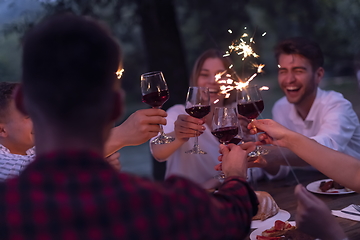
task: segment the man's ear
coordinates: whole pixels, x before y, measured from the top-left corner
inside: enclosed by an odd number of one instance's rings
[[[9,135],[8,134],[5,128],[5,124],[1,123],[0,124],[0,138],[5,138]]]
[[[26,110],[24,101],[23,88],[21,84],[19,84],[14,90],[14,99],[16,108],[24,115],[27,116],[29,115],[27,111]]]
[[[320,83],[320,82],[322,79],[324,75],[325,71],[323,67],[319,67],[316,71],[315,74],[315,81],[317,84],[318,86]]]

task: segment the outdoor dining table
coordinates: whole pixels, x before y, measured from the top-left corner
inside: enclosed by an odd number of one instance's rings
[[[297,183],[293,174],[291,172],[287,178],[279,181],[273,181],[263,180],[256,183],[256,190],[268,192],[274,199],[280,208],[287,211],[291,214],[289,221],[295,221],[295,217],[297,205],[297,200],[294,194],[294,190]],[[356,193],[352,193],[340,195],[328,195],[313,193],[320,199],[325,202],[328,207],[332,210],[340,210],[352,204],[360,204],[360,194]],[[341,225],[350,240],[360,240],[360,221],[355,221],[343,218],[336,217],[336,221]],[[311,171],[298,169],[294,171],[300,183],[306,187],[308,184],[318,180],[328,179],[328,177],[317,171]]]

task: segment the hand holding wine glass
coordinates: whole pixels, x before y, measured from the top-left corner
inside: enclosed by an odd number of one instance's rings
[[[236,112],[235,108],[229,107],[215,107],[213,119],[212,124],[212,129],[213,127],[212,133],[214,136],[218,138],[219,142],[225,145],[231,142],[234,137],[238,135],[238,121]]]
[[[164,103],[168,100],[169,96],[169,91],[165,80],[162,72],[158,71],[154,71],[156,72],[152,72],[146,73],[141,75],[141,81],[142,101],[147,104],[155,108],[161,108]],[[160,135],[151,141],[151,143],[156,144],[164,144],[169,143],[175,140],[173,137],[164,134],[162,125],[160,125]]]
[[[202,118],[209,114],[210,110],[210,100],[209,89],[206,87],[189,87],[187,95],[185,110],[190,116],[197,118]],[[196,134],[193,148],[187,151],[186,152],[186,153],[193,154],[207,154],[206,152],[200,149],[198,142],[198,137]]]
[[[226,145],[230,143],[238,134],[238,120],[237,116],[236,109],[231,107],[216,107],[214,111],[214,114],[212,124],[212,129],[213,127],[212,134],[216,137],[217,137],[220,143]],[[222,171],[219,175],[215,176],[217,179],[222,180],[225,178],[225,174]]]
[[[244,116],[252,121],[256,119],[264,109],[264,104],[260,91],[256,85],[252,86],[248,86],[244,88],[243,88],[237,92],[237,105],[238,113],[243,116]],[[257,147],[253,152],[249,153],[250,158],[251,157],[255,157],[268,154],[268,150],[264,149],[260,147]],[[257,142],[257,136],[255,133],[255,138]]]

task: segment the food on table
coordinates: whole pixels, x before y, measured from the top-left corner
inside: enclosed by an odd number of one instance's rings
[[[262,220],[262,221],[277,214],[279,211],[280,210],[278,206],[275,201],[270,194],[264,191],[255,191],[256,194],[259,202],[258,211],[258,213],[251,219],[256,220]]]
[[[332,180],[328,180],[330,181],[322,181],[320,184],[319,189],[323,192],[327,192],[331,189],[344,189],[345,187],[334,181]],[[337,192],[335,191],[337,190],[333,191],[331,192]]]
[[[286,221],[284,222],[280,220],[276,220],[278,221],[275,221],[274,226],[262,232],[262,235],[257,235],[256,238],[258,240],[313,240],[316,239],[300,231],[295,227],[297,226],[293,226],[288,222]]]

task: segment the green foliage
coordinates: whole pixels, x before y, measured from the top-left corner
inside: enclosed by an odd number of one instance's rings
[[[20,44],[18,40],[18,35],[16,34],[12,34],[5,37],[0,37],[0,81],[13,82],[19,82],[20,78]]]
[[[360,1],[346,0],[275,0],[230,0],[226,1],[210,0],[174,0],[176,15],[181,33],[189,71],[200,53],[209,48],[218,48],[226,51],[231,42],[244,32],[244,27],[248,26],[248,33],[255,33],[255,48],[260,57],[258,62],[266,64],[265,70],[266,74],[273,74],[277,72],[272,50],[274,46],[279,40],[289,37],[302,35],[311,38],[320,43],[326,57],[325,67],[329,76],[353,75],[354,58],[359,55],[360,34],[357,28],[360,24]],[[124,53],[124,63],[125,71],[123,79],[124,87],[135,100],[139,97],[138,76],[147,69],[146,51],[140,23],[141,17],[138,13],[138,7],[146,3],[154,2],[161,3],[165,0],[139,0],[135,1],[127,0],[59,0],[54,2],[42,2],[42,11],[32,12],[27,12],[18,20],[11,24],[3,26],[2,33],[8,40],[1,40],[0,53],[0,72],[2,77],[14,80],[18,77],[19,56],[14,56],[19,53],[18,49],[6,51],[15,48],[17,39],[30,27],[44,16],[59,12],[69,11],[82,15],[90,15],[103,20],[109,25],[121,42]],[[239,58],[233,57],[237,69],[243,64]],[[226,31],[231,28],[235,32],[231,35]],[[267,32],[266,36],[260,37],[262,32]]]

